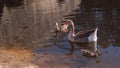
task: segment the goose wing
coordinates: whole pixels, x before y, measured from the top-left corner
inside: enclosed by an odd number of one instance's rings
[[[91,29],[93,30],[82,30],[76,33],[75,38],[76,39],[80,38],[89,37],[89,35],[91,35],[94,31],[95,33],[95,29]]]

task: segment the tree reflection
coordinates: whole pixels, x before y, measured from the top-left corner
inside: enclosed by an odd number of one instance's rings
[[[72,19],[78,27],[87,28],[87,29],[97,27],[95,26],[99,27],[99,33],[98,31],[99,40],[98,40],[101,45],[105,45],[102,47],[108,47],[111,42],[111,41],[108,40],[113,40],[114,38],[115,42],[113,43],[115,43],[120,40],[118,35],[120,22],[120,9],[119,5],[120,1],[118,0],[114,1],[102,0],[63,0],[43,0],[45,1],[37,0],[0,0],[0,11],[1,23],[6,23],[7,21],[7,24],[2,24],[0,28],[0,35],[2,36],[1,40],[4,39],[6,39],[6,41],[10,41],[12,38],[13,42],[19,41],[27,43],[25,44],[38,43],[45,38],[48,39],[49,37],[49,30],[52,28],[50,28],[55,22],[59,22],[65,19]],[[106,41],[100,41],[104,39]],[[111,36],[115,36],[113,37],[111,39]],[[117,43],[116,45],[118,45]]]
[[[5,1],[5,5],[8,7],[17,7],[21,5],[23,5],[24,1],[25,0],[2,0]]]
[[[72,12],[72,10],[76,8],[77,3],[79,3],[78,0],[73,1],[73,0],[68,1],[66,0],[62,4],[60,3],[56,0],[43,0],[45,1],[37,0],[5,0],[2,6],[2,7],[1,11],[3,15],[1,18],[1,24],[2,22],[1,29],[1,34],[0,34],[2,38],[1,39],[3,43],[11,44],[18,43],[24,43],[21,45],[34,45],[32,44],[39,45],[44,45],[40,43],[42,42],[41,41],[47,40],[50,38],[50,34],[51,26],[56,22],[60,22],[63,18],[61,17],[65,14],[69,14],[68,13]],[[68,4],[70,3],[74,5],[72,5]],[[5,40],[2,40],[3,39]]]
[[[2,15],[4,5],[6,5],[6,6],[11,8],[16,7],[23,5],[24,1],[22,0],[0,0],[0,16],[1,18],[1,13]]]

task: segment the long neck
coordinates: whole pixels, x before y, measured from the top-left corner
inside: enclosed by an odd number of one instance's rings
[[[73,21],[70,21],[70,31],[72,35],[75,35],[75,27]]]
[[[70,26],[69,24],[70,30],[68,36],[68,40],[73,41],[74,41],[75,31],[74,24],[71,20],[70,22]]]

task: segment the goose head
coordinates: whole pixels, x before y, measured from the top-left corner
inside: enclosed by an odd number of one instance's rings
[[[68,29],[69,25],[74,25],[72,20],[66,20],[62,22],[61,25],[61,31],[64,32],[68,32]]]

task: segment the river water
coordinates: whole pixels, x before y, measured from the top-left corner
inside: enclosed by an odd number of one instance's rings
[[[27,49],[28,50],[32,48],[32,52],[29,52],[34,56],[28,55],[31,56],[31,59],[27,59],[30,61],[25,61],[23,62],[28,62],[35,65],[39,68],[39,67],[44,68],[44,67],[51,68],[98,68],[114,68],[112,67],[120,68],[120,64],[119,66],[120,60],[120,34],[120,6],[120,1],[118,0],[114,1],[102,0],[42,0],[15,0],[17,1],[9,0],[1,0],[0,3],[0,40],[1,48],[5,47],[4,51],[2,48],[1,52],[5,51],[5,53],[9,52],[9,50],[13,52],[13,50],[19,53],[18,50],[19,48],[26,49],[25,54]],[[56,22],[60,23],[61,21],[66,19],[70,19],[74,21],[75,22],[76,30],[85,29],[90,29],[96,27],[98,27],[98,37],[97,48],[100,50],[101,54],[99,57],[95,58],[86,57],[82,55],[81,50],[76,47],[74,54],[70,55],[66,55],[70,50],[70,45],[66,39],[66,33],[61,39],[60,37],[60,41],[57,41],[51,37],[51,33]],[[12,68],[17,64],[13,63],[11,68]],[[10,48],[14,47],[18,49],[12,49]],[[5,58],[6,62],[8,59]],[[8,54],[6,55],[10,55],[12,54]],[[3,59],[4,61],[4,58],[0,58]],[[19,63],[18,66],[20,67]],[[23,51],[25,50],[20,50]],[[2,56],[3,52],[1,55]]]

